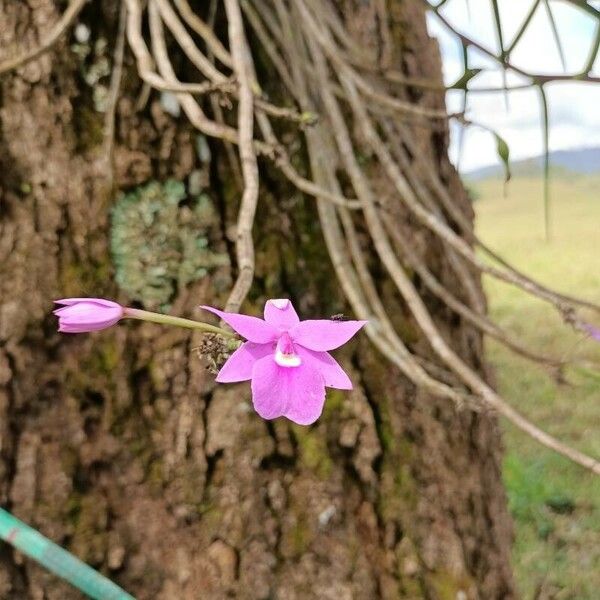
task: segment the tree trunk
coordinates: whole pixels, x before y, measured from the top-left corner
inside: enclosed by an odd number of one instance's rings
[[[223,144],[199,136],[183,117],[170,116],[154,92],[145,103],[132,58],[127,54],[115,115],[114,141],[105,128],[111,114],[108,65],[112,65],[120,3],[107,1],[89,5],[79,18],[91,35],[67,33],[48,53],[1,79],[0,184],[0,496],[3,506],[121,584],[139,599],[258,598],[335,600],[380,598],[497,599],[514,597],[509,560],[511,529],[500,472],[501,444],[496,420],[488,415],[461,411],[416,389],[362,337],[338,355],[356,385],[352,393],[329,391],[324,416],[312,427],[293,426],[281,420],[265,423],[251,409],[248,384],[218,385],[196,352],[202,337],[149,324],[125,324],[92,335],[58,335],[51,303],[57,297],[111,297],[126,303],[202,319],[199,304],[223,305],[232,281],[233,248],[231,234],[240,194]],[[297,192],[273,170],[264,165],[256,230],[257,273],[246,311],[257,313],[267,297],[291,297],[305,319],[347,311],[322,239],[314,200]],[[411,77],[441,80],[438,48],[427,35],[423,11],[417,2],[389,0],[393,39],[382,42],[382,52],[402,56],[401,68]],[[0,2],[0,47],[4,56],[37,45],[56,21],[65,3],[47,0]],[[37,566],[3,546],[0,557],[0,598],[67,600],[81,595]],[[469,218],[472,210],[447,156],[447,129],[417,128],[420,150],[432,160]],[[481,337],[455,315],[428,298],[428,304],[453,347],[473,365],[483,371]],[[416,229],[413,238],[430,268],[460,295],[440,246]],[[428,347],[383,278],[377,284],[411,345]],[[356,35],[379,44],[375,0],[356,5]],[[443,107],[443,96],[429,93],[420,99],[423,105]],[[399,215],[394,226],[414,227]]]

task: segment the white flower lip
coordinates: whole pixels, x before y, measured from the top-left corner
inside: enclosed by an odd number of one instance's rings
[[[291,367],[297,367],[302,364],[302,360],[300,356],[296,354],[284,354],[281,350],[277,349],[275,355],[274,359],[276,363],[280,366],[288,368]]]

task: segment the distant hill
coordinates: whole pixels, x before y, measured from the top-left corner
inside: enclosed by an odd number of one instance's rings
[[[553,171],[566,171],[576,173],[600,173],[600,147],[571,150],[561,150],[550,153],[550,165]],[[513,176],[527,176],[541,174],[543,169],[543,156],[516,161],[511,161],[511,172]],[[499,160],[498,165],[492,165],[463,173],[465,179],[473,181],[504,176],[504,170]]]

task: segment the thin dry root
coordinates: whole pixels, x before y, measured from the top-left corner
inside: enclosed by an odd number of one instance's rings
[[[232,149],[237,147],[242,191],[237,223],[236,251],[238,275],[225,309],[237,312],[252,284],[255,269],[252,231],[259,198],[258,156],[265,156],[300,190],[315,197],[326,246],[343,291],[358,318],[370,320],[366,331],[373,344],[417,386],[462,406],[495,410],[533,439],[599,475],[600,463],[550,436],[520,414],[468,365],[442,336],[402,262],[413,268],[434,295],[478,330],[497,339],[517,353],[557,369],[565,362],[534,352],[486,318],[473,273],[486,273],[556,307],[567,323],[577,327],[582,321],[577,312],[582,307],[600,311],[599,305],[557,293],[521,273],[476,239],[470,223],[441,181],[434,163],[418,156],[409,125],[442,127],[448,115],[395,96],[392,81],[439,93],[440,86],[408,78],[382,64],[366,50],[348,42],[350,36],[328,0],[224,0],[229,32],[227,48],[210,26],[194,12],[187,0],[175,0],[176,12],[166,0],[148,0],[150,34],[148,42],[143,32],[144,10],[139,0],[125,0],[127,15],[126,36],[143,82],[156,89],[175,92],[190,123],[205,135],[222,140],[227,145],[231,164],[238,165]],[[410,350],[394,328],[380,297],[352,215],[357,215],[370,237],[370,244],[437,358],[436,364]],[[403,234],[389,224],[390,213],[401,205],[445,250],[451,267],[465,291],[466,301],[451,294],[428,268]],[[262,96],[244,26],[248,26],[286,88],[290,106],[276,106]],[[270,119],[281,117],[304,132],[312,178],[305,178],[293,168],[292,151],[277,139]],[[20,66],[50,48],[74,20],[86,0],[73,0],[49,37],[39,48],[0,64],[0,74]],[[165,39],[165,26],[205,81],[183,83],[176,78]],[[376,196],[369,172],[388,180],[393,196],[384,206]],[[227,96],[237,107],[237,124],[231,125],[219,102]],[[215,121],[206,115],[195,96],[211,94]],[[473,248],[477,244],[496,260],[494,264],[482,261]],[[368,156],[368,167],[358,162],[357,155]],[[404,149],[415,157],[415,170]],[[385,31],[387,19],[383,13],[380,20]],[[346,197],[349,186],[356,197]]]

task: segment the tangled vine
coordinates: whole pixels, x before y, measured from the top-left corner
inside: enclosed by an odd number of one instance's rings
[[[420,154],[414,128],[444,126],[447,118],[465,118],[407,100],[407,87],[438,95],[446,89],[434,83],[414,80],[389,68],[390,33],[386,2],[376,2],[382,47],[378,53],[353,43],[333,0],[223,0],[228,41],[221,39],[214,25],[218,3],[211,1],[206,21],[184,0],[124,0],[121,33],[135,56],[139,75],[149,88],[174,93],[191,124],[202,134],[223,141],[242,190],[236,234],[237,277],[226,304],[226,311],[238,311],[252,284],[255,269],[252,229],[259,199],[259,158],[266,158],[299,190],[315,198],[325,242],[340,285],[357,318],[370,321],[365,330],[374,346],[416,385],[434,395],[477,410],[493,410],[540,443],[600,476],[600,462],[546,433],[520,413],[455,352],[439,330],[407,269],[414,270],[427,290],[473,326],[528,359],[554,371],[563,369],[567,362],[539,353],[489,319],[479,287],[474,284],[474,271],[499,279],[554,307],[567,325],[585,331],[582,308],[600,314],[600,305],[556,292],[531,278],[499,257],[476,236],[471,223],[444,183],[431,158]],[[359,219],[379,260],[439,361],[434,366],[406,343],[393,324],[370,269],[359,233]],[[429,270],[402,229],[391,226],[389,217],[401,211],[439,240],[465,297],[455,295]],[[571,79],[599,81],[590,71],[600,43],[600,13],[584,0],[566,0],[598,19],[598,31],[586,70],[578,75],[540,75],[522,71],[510,62],[510,50],[501,39],[500,56],[456,31],[439,11],[445,0],[433,7],[423,0],[460,39],[464,47],[473,46],[497,59],[503,68],[520,73],[541,89],[549,81]],[[293,150],[278,138],[274,121],[281,120],[303,132],[311,176],[302,174],[294,167]],[[254,59],[257,46],[268,59],[286,93],[287,106],[274,103],[263,93]],[[73,0],[49,39],[39,48],[0,64],[0,74],[38,56],[66,30],[86,2]],[[179,81],[168,49],[174,41],[196,70],[200,81]],[[379,198],[367,171],[378,168],[392,190],[385,199]],[[200,97],[209,96],[212,114],[206,113]],[[524,29],[541,1],[535,0]],[[357,156],[369,156],[367,165]],[[237,109],[225,113],[223,106]],[[465,77],[464,90],[472,77]]]

